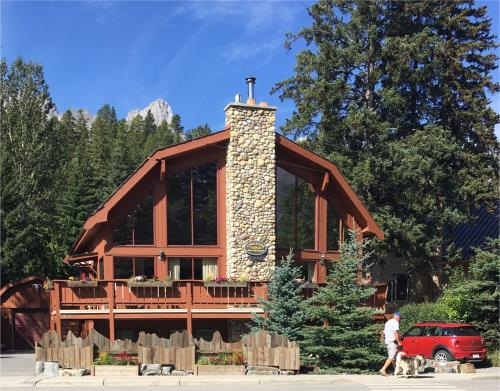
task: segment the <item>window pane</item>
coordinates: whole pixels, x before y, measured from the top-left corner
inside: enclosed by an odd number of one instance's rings
[[[315,227],[315,195],[314,188],[308,183],[297,177],[296,194],[297,229],[297,242],[296,249],[314,249]]]
[[[137,206],[134,212],[134,244],[153,244],[153,196],[150,194]]]
[[[216,162],[194,168],[192,172],[193,178],[193,197],[194,219],[194,245],[213,245],[217,244],[217,227],[216,172]]]
[[[204,280],[207,279],[209,280],[214,279],[218,277],[218,269],[217,258],[203,258],[202,261],[203,268],[202,277]]]
[[[339,218],[336,213],[334,209],[328,204],[327,221],[327,246],[328,250],[339,250],[339,239],[340,241],[339,232]]]
[[[189,170],[177,174],[167,178],[167,194],[168,220],[167,224],[168,236],[168,245],[188,245],[192,244],[191,233],[191,207],[190,203],[191,195],[191,174]]]
[[[133,244],[133,218],[132,214],[128,214],[121,222],[114,227],[113,232],[113,239],[115,245],[126,245]]]
[[[300,278],[307,282],[313,282],[314,280],[315,261],[303,261],[301,262],[295,262],[292,267],[297,267],[299,268],[301,273]]]
[[[194,279],[197,280],[202,280],[203,278],[203,259],[201,258],[195,258],[194,261]]]
[[[405,274],[398,274],[396,278],[396,299],[399,300],[407,300],[408,298],[408,276]]]
[[[113,258],[114,268],[114,278],[117,279],[127,279],[133,276],[133,258]]]
[[[189,280],[193,279],[192,260],[191,258],[187,259],[182,259],[181,257],[180,262],[180,275],[179,279],[182,280]]]
[[[277,170],[277,200],[276,204],[277,222],[277,248],[314,249],[315,223],[315,200],[316,196],[313,188],[310,184],[294,175],[278,167]]]
[[[295,210],[295,176],[287,171],[277,166],[276,213],[277,219],[276,223],[277,235],[277,247],[283,249],[296,248],[295,235],[296,219]]]
[[[150,278],[154,277],[154,259],[152,258],[135,258],[135,276],[144,275]]]

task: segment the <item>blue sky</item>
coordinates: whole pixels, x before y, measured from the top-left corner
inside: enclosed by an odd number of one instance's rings
[[[113,104],[120,118],[133,108],[141,108],[157,98],[167,99],[175,112],[181,115],[184,125],[187,129],[207,122],[215,131],[224,126],[223,107],[239,93],[246,97],[245,75],[257,76],[256,98],[278,106],[278,125],[294,110],[291,102],[279,102],[277,95],[270,96],[269,91],[276,82],[292,76],[297,48],[288,54],[283,47],[286,32],[295,32],[311,22],[305,10],[310,1],[255,1],[251,2],[179,1],[134,2],[130,1],[68,1],[48,2],[2,1],[1,30],[2,56],[10,62],[18,56],[43,63],[51,94],[60,112],[70,108],[85,108],[94,113],[105,103]],[[495,34],[499,35],[499,1],[478,1],[488,6]],[[500,113],[500,99],[497,95],[493,107]],[[496,70],[494,78],[500,80],[500,71]]]

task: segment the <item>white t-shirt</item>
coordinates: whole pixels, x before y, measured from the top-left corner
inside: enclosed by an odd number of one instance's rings
[[[394,342],[396,341],[396,337],[394,336],[394,332],[399,330],[399,322],[393,318],[386,322],[384,327],[385,343],[389,343]]]

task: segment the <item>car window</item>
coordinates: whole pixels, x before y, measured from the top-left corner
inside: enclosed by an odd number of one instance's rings
[[[476,328],[468,326],[464,326],[466,327],[454,327],[444,328],[443,331],[443,335],[446,336],[479,336],[480,334],[478,330]]]
[[[441,336],[441,327],[435,326],[427,326],[425,330],[425,336]]]
[[[412,328],[405,333],[405,336],[415,337],[418,336],[422,336],[424,331],[425,327],[417,326]]]

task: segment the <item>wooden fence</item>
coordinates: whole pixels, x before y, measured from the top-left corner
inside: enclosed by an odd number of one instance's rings
[[[300,351],[297,343],[277,334],[269,334],[264,331],[245,335],[239,342],[225,342],[219,332],[215,332],[211,340],[195,339],[185,331],[172,333],[169,338],[160,338],[156,334],[140,333],[137,341],[125,340],[112,341],[92,329],[87,338],[75,337],[70,330],[65,340],[61,340],[54,331],[46,332],[40,342],[36,344],[36,361],[58,361],[62,367],[73,368],[91,368],[93,359],[94,348],[98,353],[105,352],[117,353],[124,350],[133,355],[137,354],[139,363],[144,364],[169,364],[180,370],[190,370],[194,369],[197,354],[215,354],[225,352],[242,352],[244,358],[248,365],[276,366],[283,370],[300,370]]]

